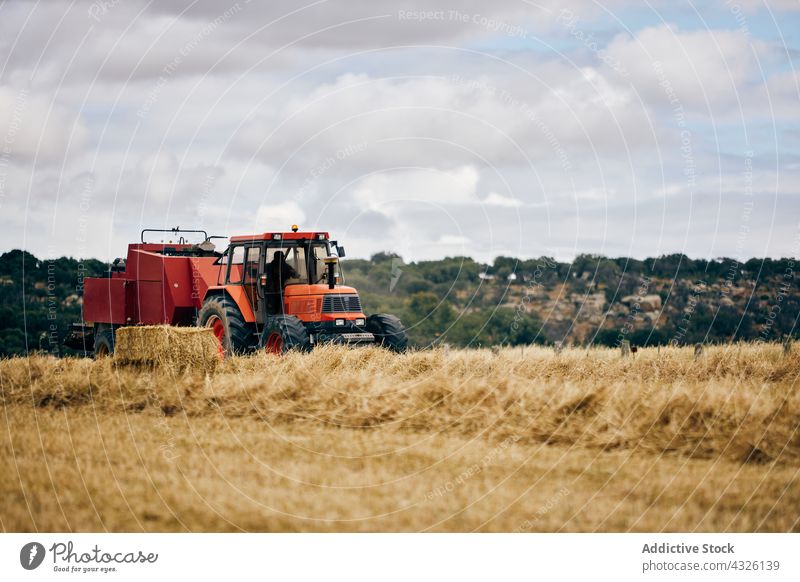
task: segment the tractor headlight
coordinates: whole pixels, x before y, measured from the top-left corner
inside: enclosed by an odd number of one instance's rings
[[[335,325],[338,326],[344,326],[345,324],[345,320],[343,319],[336,319],[335,321]]]
[[[360,318],[355,320],[355,324],[358,326],[364,326],[365,324],[365,320],[362,318]]]

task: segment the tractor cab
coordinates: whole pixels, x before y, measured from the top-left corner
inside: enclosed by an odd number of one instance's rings
[[[238,236],[230,238],[230,245],[221,261],[226,286],[240,285],[248,299],[257,322],[264,323],[268,317],[278,315],[296,315],[305,320],[315,319],[315,303],[308,298],[319,296],[321,309],[322,296],[336,290],[340,279],[338,261],[345,253],[336,241],[331,241],[327,232],[299,232],[294,224],[291,232]],[[355,289],[341,287],[337,291],[357,295]]]

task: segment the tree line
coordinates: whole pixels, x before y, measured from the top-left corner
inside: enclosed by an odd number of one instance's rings
[[[570,262],[560,262],[548,256],[525,260],[500,256],[491,263],[482,263],[468,257],[449,257],[439,260],[405,262],[398,255],[383,252],[366,259],[352,259],[341,262],[345,283],[358,288],[367,313],[386,312],[398,314],[406,325],[411,343],[420,347],[444,343],[460,347],[473,346],[551,344],[555,342],[614,345],[627,338],[634,345],[690,344],[699,342],[776,341],[788,335],[796,335],[800,301],[794,259],[752,259],[742,262],[726,258],[703,260],[676,254],[641,260],[582,254]],[[20,355],[36,351],[64,354],[69,353],[60,343],[72,323],[81,321],[82,278],[103,276],[109,265],[94,259],[40,259],[21,249],[0,254],[0,356]],[[639,291],[643,278],[653,282],[647,292],[660,296],[663,307],[657,315],[638,313],[623,301]],[[582,300],[603,294],[603,313],[588,323],[580,319]],[[574,314],[554,320],[551,307],[560,303],[568,308],[574,302]]]

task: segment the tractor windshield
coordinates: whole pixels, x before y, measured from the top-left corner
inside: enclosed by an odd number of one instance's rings
[[[280,246],[268,247],[265,258],[267,264],[274,260],[275,253],[282,252],[286,262],[295,272],[297,276],[286,279],[285,285],[325,283],[327,274],[323,260],[331,253],[327,242],[316,243],[284,241]]]

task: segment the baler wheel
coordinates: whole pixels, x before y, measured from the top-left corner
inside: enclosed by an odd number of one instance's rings
[[[95,324],[94,339],[94,354],[95,358],[106,357],[113,355],[114,349],[114,333],[113,326],[109,324]]]

